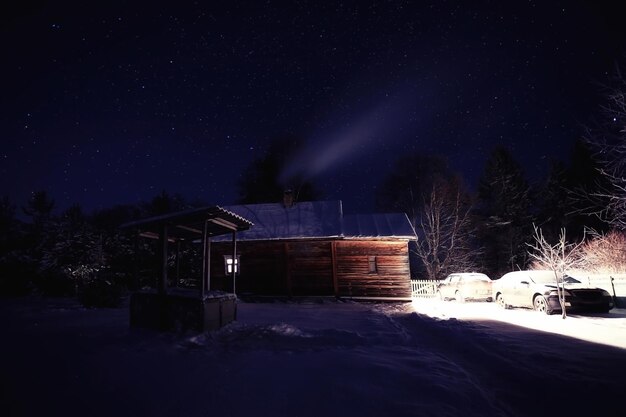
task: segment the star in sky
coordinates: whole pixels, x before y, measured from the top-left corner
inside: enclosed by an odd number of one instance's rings
[[[149,199],[162,189],[209,203],[230,204],[237,198],[236,183],[246,166],[266,151],[272,140],[289,134],[304,141],[311,153],[300,155],[300,166],[317,163],[317,169],[308,170],[328,198],[344,200],[347,211],[370,211],[373,207],[373,192],[400,155],[415,152],[444,155],[471,187],[477,181],[490,150],[499,143],[509,147],[535,180],[548,170],[547,158],[566,158],[567,149],[581,134],[581,126],[597,112],[601,97],[596,83],[606,80],[624,52],[625,29],[611,7],[583,2],[485,2],[469,5],[462,2],[407,3],[402,1],[323,3],[297,1],[284,6],[255,2],[157,6],[142,1],[129,4],[115,1],[100,5],[18,5],[2,14],[3,90],[0,105],[3,146],[0,171],[7,180],[1,192],[22,205],[32,191],[46,189],[62,208],[78,202],[88,210]],[[387,105],[396,108],[375,113]]]

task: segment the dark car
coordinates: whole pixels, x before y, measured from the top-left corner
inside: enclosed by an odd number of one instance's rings
[[[567,275],[563,277],[563,284],[557,287],[555,272],[551,271],[531,270],[533,271],[517,271],[508,273],[493,282],[493,296],[497,303],[505,308],[514,307],[525,307],[549,314],[562,311],[558,296],[558,291],[564,291],[566,311],[581,312],[608,312],[614,305],[611,295],[605,290],[584,285],[579,281]]]
[[[492,301],[492,290],[491,286],[492,282],[490,278],[486,275],[481,273],[455,273],[449,275],[438,284],[437,294],[441,300],[447,300],[454,299],[459,302],[471,300]]]

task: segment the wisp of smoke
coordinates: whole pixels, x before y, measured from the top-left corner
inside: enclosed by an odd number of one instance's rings
[[[354,123],[350,123],[336,132],[327,135],[322,139],[318,139],[321,134],[308,141],[308,145],[298,152],[285,166],[279,180],[284,183],[294,178],[306,180],[337,167],[340,163],[350,159],[359,157],[369,151],[375,152],[377,147],[390,144],[401,136],[398,131],[408,122],[408,114],[411,106],[407,94],[402,94],[386,100],[358,117]]]

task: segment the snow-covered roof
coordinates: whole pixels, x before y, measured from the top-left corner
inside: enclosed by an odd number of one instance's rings
[[[337,237],[341,236],[342,206],[341,201],[316,201],[312,202],[299,202],[290,207],[286,207],[280,203],[253,204],[232,206],[225,207],[226,209],[253,222],[255,226],[244,232],[238,233],[237,240],[267,240],[309,238]]]
[[[366,238],[384,238],[388,237],[414,239],[415,233],[405,213],[386,213],[384,214],[357,214],[344,216],[343,221],[343,237]]]
[[[242,241],[296,239],[329,238],[394,238],[413,239],[415,235],[406,215],[402,213],[344,215],[341,200],[331,201],[298,202],[289,208],[280,203],[254,204],[226,206],[227,210],[251,221],[255,225],[248,230],[238,233],[237,239]],[[226,240],[229,237],[217,237],[215,241]]]

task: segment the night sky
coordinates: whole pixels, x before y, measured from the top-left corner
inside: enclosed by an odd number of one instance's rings
[[[106,2],[96,7],[89,3],[23,2],[1,10],[0,168],[2,179],[1,195],[8,195],[16,206],[24,205],[33,191],[46,190],[56,201],[58,211],[78,202],[87,211],[150,199],[162,190],[211,204],[232,204],[237,196],[236,183],[244,168],[265,152],[271,140],[287,136],[299,138],[308,145],[284,173],[303,172],[321,188],[327,199],[343,199],[345,212],[373,211],[375,191],[398,157],[413,152],[444,155],[474,188],[492,148],[500,143],[510,148],[530,179],[539,180],[554,157],[566,161],[573,141],[582,135],[582,127],[597,116],[602,97],[600,84],[606,83],[626,53],[626,29],[619,11],[607,3],[568,1],[499,1],[475,2],[360,2],[170,2],[166,7],[154,2]]]

